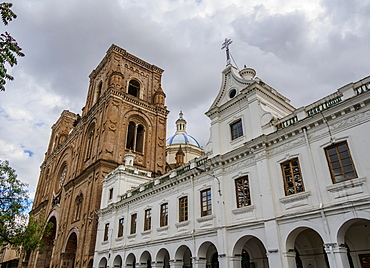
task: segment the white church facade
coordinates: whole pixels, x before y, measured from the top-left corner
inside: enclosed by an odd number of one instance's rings
[[[370,267],[370,137],[370,77],[344,86],[333,93],[307,106],[296,109],[289,104],[289,100],[255,76],[256,72],[249,67],[239,71],[229,63],[222,73],[222,83],[217,97],[206,114],[211,120],[210,136],[205,155],[194,159],[166,174],[153,178],[151,174],[132,166],[135,155],[131,153],[125,155],[126,162],[104,178],[101,204],[94,260],[94,267],[216,268],[309,267],[315,268],[330,267]]]

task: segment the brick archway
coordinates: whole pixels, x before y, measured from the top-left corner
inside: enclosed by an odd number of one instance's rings
[[[75,261],[77,246],[77,236],[76,232],[72,232],[68,238],[64,252],[64,253],[61,254],[61,258],[62,262],[61,268],[74,268],[75,266]]]

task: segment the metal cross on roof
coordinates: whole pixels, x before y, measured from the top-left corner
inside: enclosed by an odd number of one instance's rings
[[[229,46],[233,41],[230,39],[225,38],[225,40],[223,44],[222,45],[221,49],[225,49],[226,48],[227,64],[231,63],[230,62],[230,59]]]

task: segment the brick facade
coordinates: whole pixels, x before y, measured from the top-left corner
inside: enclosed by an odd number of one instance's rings
[[[32,254],[27,262],[22,263],[26,267],[92,267],[97,228],[95,211],[100,207],[103,177],[125,161],[124,154],[131,150],[137,155],[134,165],[141,169],[151,171],[153,175],[165,173],[165,147],[167,111],[165,104],[165,95],[161,87],[161,79],[163,70],[136,57],[113,44],[99,65],[90,75],[90,83],[85,106],[81,116],[65,110],[52,128],[49,146],[42,164],[34,203],[31,215],[44,215],[46,219],[54,224],[52,231],[45,239],[45,248]]]

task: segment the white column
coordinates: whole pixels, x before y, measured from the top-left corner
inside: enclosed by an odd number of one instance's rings
[[[229,259],[224,253],[223,255],[219,255],[218,259],[219,263],[219,267],[228,268],[229,266]]]
[[[157,263],[152,263],[152,268],[163,268],[163,264],[164,266],[163,262],[155,262]]]
[[[294,268],[296,267],[296,262],[295,260],[296,254],[294,250],[292,251],[285,252],[282,254],[283,260],[282,259],[283,265],[283,267],[287,267]]]
[[[265,222],[266,244],[266,248],[269,266],[270,267],[278,268],[282,268],[283,267],[281,257],[282,252],[280,252],[281,248],[279,246],[279,241],[278,228],[277,224],[275,220],[273,220]]]
[[[206,268],[206,259],[193,259],[193,268]]]
[[[262,205],[259,213],[262,213],[262,217],[265,219],[271,219],[275,218],[275,205],[276,201],[272,194],[274,191],[271,184],[271,178],[274,178],[276,176],[271,176],[267,159],[266,148],[262,146],[260,149],[253,151],[256,163],[256,169],[258,170],[256,179],[258,179],[258,189],[260,197],[259,201]],[[279,227],[276,220],[267,220],[264,224],[265,237],[266,237],[265,245],[268,259],[269,267],[282,268],[281,252],[280,243],[279,231]]]
[[[182,268],[184,263],[182,262],[184,261],[176,261],[170,260],[170,268]]]
[[[240,256],[233,256],[235,257],[230,257],[229,260],[230,268],[241,268],[241,263],[242,257]],[[221,265],[220,267],[222,267]]]
[[[350,267],[349,264],[347,253],[347,248],[342,246],[340,246],[336,243],[328,243],[326,244],[325,245],[325,251],[327,254],[329,262],[330,267],[332,267],[345,268]]]

